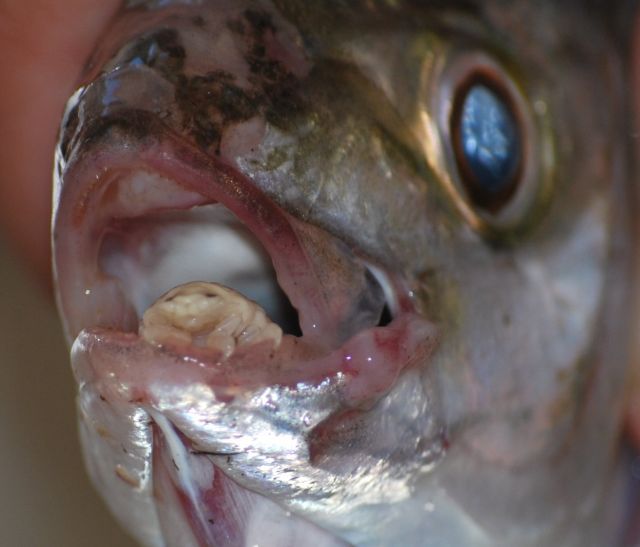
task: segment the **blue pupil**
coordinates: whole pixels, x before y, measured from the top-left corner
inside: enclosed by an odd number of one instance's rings
[[[477,84],[469,89],[462,105],[459,127],[463,160],[474,179],[473,183],[479,191],[493,195],[500,194],[508,190],[521,159],[521,146],[517,123],[512,113],[502,98],[485,85]]]

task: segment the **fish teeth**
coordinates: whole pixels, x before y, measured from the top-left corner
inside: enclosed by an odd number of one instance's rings
[[[227,358],[239,347],[252,345],[269,341],[274,349],[278,348],[282,339],[282,329],[267,317],[264,311],[259,305],[233,290],[215,283],[205,282],[192,282],[174,288],[159,299],[146,310],[143,316],[139,334],[146,341],[155,345],[166,346],[194,346],[217,350]]]

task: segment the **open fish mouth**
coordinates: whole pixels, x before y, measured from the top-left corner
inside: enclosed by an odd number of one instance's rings
[[[441,427],[433,414],[432,401],[420,403],[409,421],[403,418],[405,397],[413,390],[416,402],[425,397],[419,382],[409,381],[410,387],[385,406],[380,404],[405,371],[422,369],[436,343],[436,328],[417,311],[401,274],[388,272],[336,237],[289,214],[253,185],[238,169],[187,144],[165,129],[157,128],[144,140],[120,131],[116,122],[80,155],[59,163],[65,178],[59,186],[54,234],[60,302],[72,347],[72,363],[80,389],[81,427],[89,470],[120,520],[133,529],[140,515],[178,545],[191,535],[195,544],[235,544],[229,534],[247,539],[247,521],[229,506],[265,506],[267,498],[333,530],[359,526],[350,508],[407,498],[410,490],[405,481],[419,469],[428,470],[442,453]],[[163,522],[175,522],[176,506],[183,507],[187,531]],[[140,540],[154,545],[156,531],[139,530]],[[367,477],[375,467],[376,482]],[[330,515],[330,522],[316,516]]]
[[[92,185],[79,191],[79,198],[71,208],[69,222],[83,229],[69,231],[74,242],[57,244],[70,253],[64,259],[75,271],[75,285],[79,288],[68,327],[73,336],[83,331],[79,341],[98,357],[102,347],[120,346],[156,362],[181,360],[176,366],[183,366],[186,358],[207,373],[207,380],[223,390],[253,389],[271,384],[293,386],[300,382],[320,383],[331,377],[343,378],[349,407],[374,400],[390,388],[402,369],[423,358],[433,345],[435,328],[417,312],[400,276],[392,276],[358,256],[350,247],[326,232],[293,218],[253,186],[250,180],[235,169],[203,156],[196,161],[209,163],[207,170],[190,169],[167,149],[164,153],[140,150],[136,158],[103,153],[93,172],[80,175]]]

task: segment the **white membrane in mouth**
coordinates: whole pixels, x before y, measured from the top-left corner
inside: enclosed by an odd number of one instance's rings
[[[126,297],[141,318],[149,306],[170,289],[194,281],[212,281],[234,289],[247,298],[258,303],[275,322],[281,324],[286,331],[296,334],[297,322],[295,314],[277,282],[271,259],[252,233],[222,204],[209,204],[188,210],[157,213],[118,223],[106,234],[101,250],[101,267],[105,273],[119,279]]]
[[[381,288],[383,292],[386,304],[392,317],[399,313],[400,305],[394,288],[386,273],[381,269],[371,263],[367,263],[367,268],[373,277]]]

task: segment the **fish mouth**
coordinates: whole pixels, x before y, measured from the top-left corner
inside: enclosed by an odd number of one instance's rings
[[[403,278],[389,273],[328,232],[298,220],[278,206],[235,167],[170,138],[158,143],[130,147],[104,148],[93,162],[78,162],[65,179],[80,178],[65,210],[57,211],[57,232],[66,235],[56,241],[61,302],[70,338],[99,361],[124,352],[139,363],[153,363],[156,372],[195,363],[220,396],[271,385],[317,384],[336,377],[350,387],[344,393],[349,407],[374,400],[390,389],[402,370],[425,357],[436,339],[433,325],[417,313]]]
[[[417,311],[402,275],[386,270],[333,235],[286,212],[233,164],[201,151],[149,118],[145,139],[121,120],[120,125],[84,136],[89,145],[67,158],[59,150],[54,220],[54,251],[59,303],[72,349],[72,365],[79,388],[81,434],[88,471],[119,520],[148,544],[159,532],[171,538],[176,506],[181,506],[188,535],[194,533],[197,545],[224,544],[230,528],[240,535],[248,517],[237,514],[236,507],[285,507],[293,513],[340,535],[353,519],[343,501],[348,494],[357,506],[378,503],[381,507],[410,491],[405,485],[416,472],[428,472],[442,454],[441,430],[429,404],[420,404],[408,420],[405,412],[406,394],[418,401],[425,395],[416,375],[429,359],[437,339],[435,326]],[[378,404],[402,377],[405,386],[387,406]],[[224,524],[225,506],[238,522]],[[367,468],[375,469],[377,481],[368,480]],[[180,534],[168,544],[186,544]],[[381,462],[378,454],[389,452],[394,456]],[[344,437],[356,431],[358,439]]]

